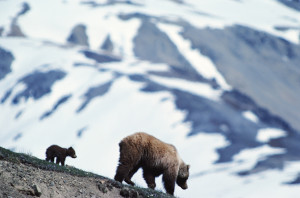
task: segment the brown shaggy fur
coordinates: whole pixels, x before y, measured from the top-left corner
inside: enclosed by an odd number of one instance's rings
[[[135,185],[131,180],[132,176],[136,173],[139,168],[143,168],[143,176],[149,188],[155,189],[156,185],[155,182],[155,178],[163,173],[163,180],[164,186],[167,192],[172,195],[174,194],[175,182],[183,189],[187,189],[188,187],[186,182],[189,176],[189,167],[191,166],[185,164],[180,157],[176,149],[173,145],[165,143],[154,137],[145,133],[140,132],[126,137],[119,143],[120,151],[120,155],[119,164],[117,168],[116,174],[114,178],[117,181],[122,182],[123,180],[130,185]]]
[[[63,148],[62,147],[55,145],[51,145],[53,146],[48,147],[46,151],[46,161],[49,161],[54,162],[54,158],[56,157],[56,164],[62,163],[60,164],[63,166],[64,166],[66,157],[69,156],[73,158],[75,158],[77,157],[75,151],[72,147],[67,148],[69,149]]]

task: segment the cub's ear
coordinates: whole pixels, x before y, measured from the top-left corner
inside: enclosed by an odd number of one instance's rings
[[[71,147],[69,147],[69,149],[74,149]]]

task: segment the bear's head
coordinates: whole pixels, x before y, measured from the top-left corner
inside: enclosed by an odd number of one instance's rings
[[[69,147],[67,150],[67,155],[73,158],[76,158],[77,157],[75,151],[72,147]]]
[[[179,186],[183,189],[187,189],[188,188],[187,181],[187,180],[189,176],[189,171],[190,165],[187,165],[183,163],[180,166],[179,171],[178,173],[176,182],[178,186]]]

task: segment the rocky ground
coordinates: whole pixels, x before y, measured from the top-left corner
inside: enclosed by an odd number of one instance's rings
[[[61,167],[27,155],[14,153],[0,147],[0,197],[7,198],[39,197],[60,198],[66,197],[95,198],[109,198],[130,197],[134,198],[155,197],[173,197],[164,193],[142,188],[128,186],[107,178],[80,170],[73,167]]]

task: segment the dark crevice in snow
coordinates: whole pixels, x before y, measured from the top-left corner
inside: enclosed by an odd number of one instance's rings
[[[110,88],[113,83],[113,81],[109,81],[109,82],[99,85],[100,86],[91,87],[84,95],[85,100],[84,101],[80,107],[78,108],[76,112],[79,113],[84,109],[85,109],[90,102],[96,97],[100,97],[107,93],[108,92]]]
[[[78,138],[81,138],[83,134],[84,132],[85,134],[85,131],[89,128],[86,126],[78,130],[77,135]]]
[[[58,108],[60,106],[65,103],[70,99],[72,95],[70,94],[65,96],[64,96],[60,98],[52,108],[51,110],[44,113],[40,118],[40,120],[44,120],[43,119],[48,117],[54,113]]]
[[[20,111],[15,115],[15,119],[18,119],[23,113],[22,109],[21,111]]]
[[[96,1],[91,0],[89,1],[82,1],[81,4],[88,5],[92,7],[96,7],[111,6],[118,4],[121,4],[133,6],[142,6],[142,4],[138,3],[134,2],[136,1],[126,0],[127,1],[121,0],[109,0],[106,2],[104,2],[100,3]]]
[[[6,102],[6,101],[10,96],[12,94],[12,90],[14,89],[9,89],[9,91],[8,89],[2,98],[1,97],[1,102],[2,104]]]
[[[283,4],[298,11],[300,11],[300,1],[298,0],[276,0]]]
[[[0,47],[0,80],[4,78],[5,78],[6,75],[11,72],[11,65],[14,60],[14,57],[12,53]]]
[[[105,54],[98,53],[90,50],[82,50],[81,53],[83,53],[86,57],[94,60],[98,62],[99,63],[103,63],[116,62],[120,62],[121,60],[121,58],[116,56]]]
[[[18,133],[18,135],[17,133],[13,139],[14,141],[18,141],[22,136],[22,133]]]
[[[300,172],[297,177],[293,180],[289,182],[284,183],[286,184],[290,184],[292,185],[296,184],[300,184]]]
[[[42,97],[47,94],[51,92],[52,87],[55,82],[64,78],[66,74],[65,72],[58,70],[50,70],[52,71],[45,72],[35,71],[35,72],[24,77],[17,82],[20,83],[24,83],[26,86],[26,88],[15,95],[12,101],[13,104],[19,104],[20,100],[23,99],[28,100],[28,98],[32,98],[36,100],[40,99]]]

